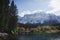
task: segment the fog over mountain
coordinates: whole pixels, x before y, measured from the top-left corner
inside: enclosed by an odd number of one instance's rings
[[[45,23],[50,24],[60,23],[60,16],[56,16],[56,15],[52,13],[50,14],[48,13],[47,15],[45,12],[41,12],[37,13],[37,12],[33,14],[28,14],[23,16],[25,17],[22,17],[18,16],[18,22],[21,23],[25,23],[23,24],[27,23],[31,23],[32,24],[36,23],[47,24]]]

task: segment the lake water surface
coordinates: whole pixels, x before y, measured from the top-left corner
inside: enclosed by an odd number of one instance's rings
[[[50,34],[44,33],[40,33],[42,34],[36,34],[24,35],[20,35],[18,36],[18,40],[60,40],[60,33],[54,33]]]

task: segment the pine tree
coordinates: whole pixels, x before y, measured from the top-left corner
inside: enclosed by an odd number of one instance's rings
[[[14,1],[12,1],[10,8],[10,15],[8,27],[9,27],[9,33],[14,30],[17,26],[17,8],[15,4],[14,5]]]
[[[0,0],[0,29],[2,25],[1,26],[2,21],[1,23],[2,19],[2,11],[3,3],[2,2],[4,1]]]
[[[8,29],[8,19],[9,15],[8,17],[9,11],[9,0],[0,0],[0,31],[3,30],[4,31]]]

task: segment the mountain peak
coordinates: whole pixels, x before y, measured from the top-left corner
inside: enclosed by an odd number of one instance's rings
[[[43,12],[39,12],[41,13],[29,14],[23,16],[25,17],[20,17],[18,21],[21,23],[25,23],[23,24],[28,23],[34,24],[35,23],[41,23],[41,24],[45,23],[49,23],[52,22],[50,23],[55,23],[60,20],[60,15],[58,18],[56,15],[52,14],[47,14]],[[53,21],[54,21],[55,22],[53,22]]]

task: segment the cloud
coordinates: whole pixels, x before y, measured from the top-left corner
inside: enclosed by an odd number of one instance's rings
[[[35,10],[31,12],[33,13],[31,14],[38,13],[42,12],[42,10]]]
[[[50,0],[49,4],[48,4],[49,9],[47,9],[47,11],[45,11],[45,13],[49,14],[48,13],[52,13],[56,15],[60,15],[60,0]],[[44,11],[39,9],[39,10],[33,10],[34,11],[26,10],[25,12],[24,10],[18,14],[20,16],[23,17],[24,15],[26,15],[26,14],[34,14],[34,13],[40,13],[40,12],[44,12]],[[34,0],[34,1],[42,1],[42,0]],[[49,10],[50,9],[50,10]]]
[[[55,11],[59,11],[60,9],[60,0],[51,0],[49,7],[50,6],[54,8],[53,10]]]
[[[43,1],[41,0],[33,0],[36,1]]]
[[[54,9],[51,10],[46,12],[49,13],[55,13],[56,15],[60,15],[60,14],[56,14],[59,10],[60,12],[60,0],[51,0],[48,6]]]
[[[28,11],[24,11],[18,14],[18,15],[22,17],[27,14],[31,14],[31,11],[27,10]]]
[[[29,14],[39,13],[43,11],[41,10],[35,10],[33,11],[28,10],[24,11],[18,14],[18,16],[24,17],[24,15]]]

